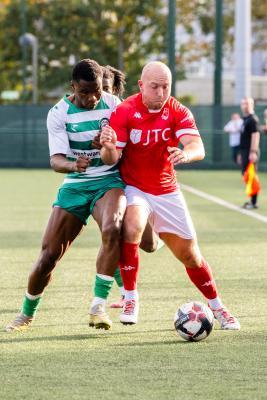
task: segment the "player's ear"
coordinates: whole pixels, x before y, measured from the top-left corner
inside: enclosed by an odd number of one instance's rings
[[[138,85],[140,89],[140,90],[142,93],[143,83],[141,80],[138,80]]]
[[[70,85],[73,91],[75,90],[74,82],[75,81],[71,80]]]

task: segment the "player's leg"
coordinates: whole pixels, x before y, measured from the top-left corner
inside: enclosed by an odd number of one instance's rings
[[[165,244],[153,230],[149,222],[147,222],[145,229],[143,233],[139,247],[144,251],[148,253],[154,252],[159,249]],[[114,275],[114,278],[119,288],[121,296],[120,300],[111,304],[110,307],[113,308],[123,308],[125,296],[125,290],[123,286],[123,283],[121,275],[120,270],[121,269],[117,268]]]
[[[164,243],[154,231],[150,223],[148,221],[145,228],[145,229],[143,233],[139,247],[144,251],[148,253],[154,252],[159,249],[164,245]]]
[[[217,317],[220,309],[221,313],[225,315],[220,319],[221,325],[223,329],[239,329],[239,322],[227,311],[220,300],[210,267],[202,256],[198,246],[195,229],[192,220],[182,193],[178,191],[169,195],[159,196],[155,202],[151,199],[153,210],[153,226],[155,230],[177,258],[185,265],[186,271],[190,279],[206,298],[212,309],[216,311]]]
[[[102,238],[102,244],[97,259],[96,266],[97,272],[94,290],[94,298],[91,305],[90,312],[90,318],[89,325],[99,328],[109,329],[112,324],[105,312],[106,301],[113,283],[115,271],[118,265],[120,254],[120,243],[122,222],[126,207],[126,200],[123,189],[118,188],[114,188],[107,191],[95,204],[92,214],[100,229]]]
[[[45,288],[48,284],[52,277],[52,272],[58,262],[73,241],[80,232],[83,226],[82,221],[77,217],[58,207],[54,207],[50,217],[43,237],[41,250],[39,256],[32,269],[29,276],[27,291],[25,295],[22,307],[21,312],[13,322],[5,328],[7,331],[20,330],[27,328],[32,321],[35,315],[43,294]]]
[[[237,319],[233,317],[223,304],[218,294],[218,291],[212,273],[210,266],[201,254],[196,239],[185,239],[178,236],[176,234],[163,232],[160,236],[178,260],[179,260],[184,264],[187,273],[192,282],[200,291],[207,300],[209,305],[213,312],[215,317],[219,320],[222,329],[227,329],[236,330],[240,329],[240,325]]]
[[[149,213],[147,207],[139,205],[129,205],[127,208],[123,224],[123,239],[121,247],[120,268],[124,286],[125,294],[125,300],[123,310],[120,316],[120,321],[125,324],[134,324],[138,322],[139,301],[137,289],[137,280],[139,268],[139,245],[142,235],[147,223]]]
[[[125,292],[121,275],[119,266],[117,267],[114,274],[114,279],[116,282],[120,292],[120,299],[110,304],[110,308],[123,308],[125,296]]]

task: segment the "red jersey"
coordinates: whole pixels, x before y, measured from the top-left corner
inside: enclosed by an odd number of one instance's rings
[[[153,112],[149,111],[142,101],[141,92],[128,98],[120,104],[111,116],[110,125],[115,131],[117,135],[117,149],[123,149],[122,157],[120,161],[120,171],[122,178],[126,184],[134,186],[143,191],[149,193],[156,195],[171,193],[177,189],[177,185],[176,176],[173,164],[167,160],[169,154],[167,147],[177,147],[179,143],[179,139],[184,135],[199,135],[192,113],[174,98],[170,97],[162,109],[158,112]]]

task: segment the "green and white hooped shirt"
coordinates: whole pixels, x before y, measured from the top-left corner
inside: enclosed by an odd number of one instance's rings
[[[91,144],[95,136],[100,132],[102,127],[108,123],[112,112],[121,101],[116,96],[103,92],[100,100],[96,107],[92,110],[83,109],[76,106],[67,99],[68,95],[64,96],[48,113],[47,122],[50,156],[57,154],[65,154],[69,160],[74,161],[80,155],[87,155],[92,160],[90,165],[84,173],[71,173],[67,174],[64,180],[64,184],[82,182],[90,180],[97,180],[114,175],[119,176],[119,172],[116,164],[112,165],[104,165],[100,157],[100,150],[92,149]]]

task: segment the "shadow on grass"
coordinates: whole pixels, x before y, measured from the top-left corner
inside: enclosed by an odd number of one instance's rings
[[[0,314],[6,314],[13,313],[17,313],[19,312],[18,308],[14,309],[0,309]]]
[[[71,341],[88,340],[95,339],[99,340],[100,339],[113,339],[117,336],[126,336],[139,334],[147,334],[148,331],[138,331],[119,332],[115,332],[99,331],[99,333],[91,332],[90,331],[86,334],[68,335],[51,336],[29,337],[21,337],[26,334],[22,332],[15,332],[9,333],[2,330],[1,335],[0,344],[9,343],[37,342],[46,341]],[[164,329],[160,330],[149,331],[150,332],[149,333],[170,332],[174,331],[171,329]],[[3,336],[10,336],[7,338],[3,338]],[[28,333],[34,333],[32,330]],[[159,344],[162,342],[154,342]],[[161,343],[167,343],[166,341]]]
[[[177,339],[165,341],[160,341],[142,342],[132,343],[113,345],[115,347],[137,347],[156,346],[162,346],[175,344],[176,345],[186,345],[191,344],[191,346],[193,342],[191,342],[183,340],[179,340],[179,338]]]

